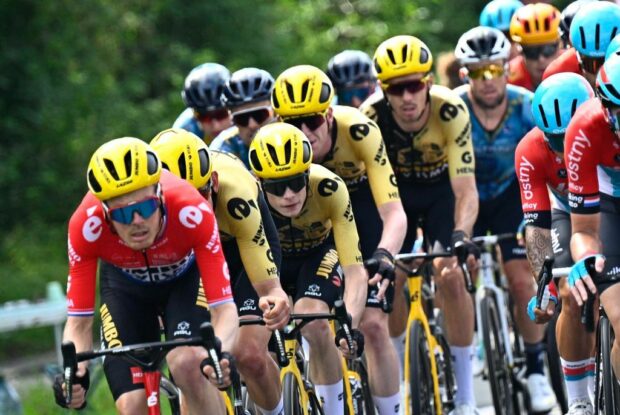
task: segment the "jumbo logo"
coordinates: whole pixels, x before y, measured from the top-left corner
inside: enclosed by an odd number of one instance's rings
[[[201,223],[203,219],[203,215],[202,211],[209,212],[211,211],[206,203],[201,203],[198,207],[194,206],[187,206],[181,209],[179,213],[179,219],[182,224],[186,227],[192,229],[197,227]]]
[[[107,344],[107,348],[121,347],[122,343],[118,336],[118,332],[114,322],[106,304],[102,304],[100,308],[101,319],[102,323],[102,333],[105,340]]]
[[[89,242],[95,242],[101,235],[103,230],[101,218],[93,215],[97,207],[93,206],[86,210],[88,218],[84,223],[82,227],[82,233],[84,238]]]

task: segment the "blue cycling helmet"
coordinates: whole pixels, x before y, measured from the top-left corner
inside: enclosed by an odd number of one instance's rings
[[[271,93],[275,82],[271,74],[265,70],[253,67],[248,67],[234,72],[226,84],[223,92],[226,104],[230,108],[234,108],[245,104],[263,101],[269,101],[271,97]]]
[[[228,69],[222,65],[215,63],[204,63],[192,69],[186,78],[184,84],[184,89],[182,92],[182,97],[185,105],[199,112],[204,112],[216,110],[225,107],[223,96],[225,84],[230,79],[230,73]]]
[[[579,10],[572,21],[570,29],[570,40],[573,46],[581,55],[592,58],[604,58],[608,45],[616,34],[620,33],[620,6],[610,2],[604,1],[597,1],[583,5]]]
[[[572,2],[562,10],[560,24],[559,29],[561,38],[565,43],[569,42],[570,29],[572,21],[577,13],[581,8],[584,4],[597,0],[576,0]]]
[[[598,73],[596,80],[596,89],[598,97],[603,105],[606,109],[608,121],[613,131],[617,132],[620,131],[620,116],[618,116],[617,108],[620,107],[620,55],[612,55],[609,59],[605,61]],[[613,106],[615,109],[613,112],[610,110]]]
[[[611,41],[607,49],[605,56],[605,60],[609,59],[612,55],[619,55],[620,53],[620,34],[617,34]]]
[[[579,106],[594,96],[593,90],[586,79],[578,74],[565,72],[553,75],[541,82],[535,91],[532,103],[532,110],[536,126],[544,133],[545,139],[553,150],[562,153],[564,149],[564,134],[572,117]]]
[[[523,2],[516,0],[493,0],[485,6],[480,15],[479,20],[480,25],[483,26],[493,27],[507,33],[510,28],[510,24],[512,16],[516,10],[523,6]]]

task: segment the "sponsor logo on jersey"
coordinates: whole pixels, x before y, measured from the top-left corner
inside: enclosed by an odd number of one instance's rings
[[[531,162],[521,155],[521,159],[519,162],[518,177],[521,184],[521,188],[523,192],[523,195],[526,200],[532,200],[533,196],[531,181],[531,177],[530,176],[535,169]]]
[[[254,299],[246,299],[243,304],[243,306],[239,308],[239,311],[254,311],[256,310],[255,301]]]
[[[102,219],[98,216],[93,216],[94,213],[97,207],[94,206],[87,209],[86,211],[88,218],[84,223],[82,227],[82,234],[85,240],[92,243],[96,241],[101,235],[103,231],[103,224]]]
[[[577,186],[573,186],[573,182],[579,181],[580,163],[586,148],[591,148],[591,142],[582,130],[580,129],[578,134],[574,138],[567,156],[567,166],[571,189],[581,191],[581,189],[576,189]]]
[[[140,384],[144,383],[144,374],[141,368],[132,366],[130,369],[132,377],[132,383],[135,384]]]
[[[190,323],[186,321],[182,321],[178,323],[177,328],[173,333],[173,336],[191,336]]]
[[[118,331],[113,320],[112,316],[109,311],[107,306],[105,303],[100,306],[100,311],[102,327],[102,333],[108,348],[120,347],[123,345],[121,341],[118,337]]]
[[[322,297],[322,293],[320,291],[320,286],[316,284],[311,284],[305,292],[304,294],[308,296],[315,297]]]
[[[179,219],[182,225],[186,227],[191,229],[195,228],[200,225],[203,219],[203,215],[202,211],[210,213],[211,211],[210,207],[205,203],[201,203],[198,207],[194,206],[186,206],[182,208],[179,212]]]

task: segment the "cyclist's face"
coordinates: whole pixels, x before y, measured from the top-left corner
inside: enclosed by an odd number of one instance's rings
[[[153,215],[145,219],[138,213],[134,211],[132,223],[127,225],[113,220],[111,220],[111,224],[118,235],[128,247],[134,250],[142,250],[150,247],[154,242],[160,230],[161,218],[161,212],[158,208]],[[110,210],[139,202],[156,195],[156,191],[155,186],[149,186],[106,201],[107,205]]]
[[[239,135],[245,144],[249,146],[257,132],[261,127],[274,121],[274,113],[269,100],[265,100],[259,102],[242,105],[231,111],[233,122],[239,131]]]
[[[265,195],[270,206],[283,216],[291,218],[297,217],[300,213],[305,202],[307,194],[306,186],[296,193],[289,188],[288,187],[282,196],[277,196],[268,192],[264,192]]]
[[[505,97],[507,82],[507,73],[501,73],[501,70],[504,69],[504,60],[492,60],[473,64],[466,66],[470,74],[469,81],[471,92],[475,102],[479,105],[487,109],[491,109],[496,107],[501,104]],[[477,75],[475,77],[470,75]]]
[[[224,130],[228,128],[232,125],[232,121],[230,116],[223,118],[208,118],[199,120],[201,126],[205,134],[205,137],[215,137]]]
[[[525,60],[525,66],[531,77],[534,85],[537,85],[541,82],[544,71],[551,62],[562,53],[562,49],[559,46],[559,41],[546,44],[540,45],[532,48],[540,50],[541,48],[557,46],[555,53],[548,56],[544,53],[539,52],[536,58],[532,57],[536,54],[534,54],[530,57],[525,56],[525,53],[523,53]],[[522,49],[528,47],[522,45]]]
[[[301,127],[302,132],[307,136],[311,144],[313,152],[313,160],[316,164],[322,162],[332,146],[332,140],[330,131],[333,120],[333,109],[330,107],[324,116],[326,122],[322,123],[319,127],[314,130],[310,129],[304,122]]]
[[[428,92],[432,84],[432,79],[429,79],[422,88],[415,92],[411,92],[406,88],[402,90],[402,94],[392,94],[387,90],[384,89],[384,94],[391,106],[395,117],[402,122],[407,123],[411,123],[420,120],[428,103]],[[389,80],[388,85],[395,85],[406,84],[422,80],[426,75],[420,73],[394,78]]]

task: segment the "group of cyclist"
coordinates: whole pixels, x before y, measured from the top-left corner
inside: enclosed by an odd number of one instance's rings
[[[407,302],[404,291],[406,274],[394,266],[394,255],[412,250],[423,232],[425,250],[463,250],[468,267],[475,271],[478,249],[471,236],[515,232],[525,221],[525,248],[514,241],[500,242],[501,258],[513,301],[516,321],[525,344],[527,386],[534,412],[547,412],[557,404],[544,372],[544,325],[555,311],[535,308],[536,277],[546,256],[555,256],[557,266],[572,266],[570,276],[558,284],[563,305],[557,324],[558,347],[567,387],[569,414],[592,414],[594,338],[580,325],[579,305],[596,292],[615,330],[620,333],[620,308],[614,301],[620,264],[620,108],[620,7],[610,2],[577,0],[561,12],[545,2],[525,5],[516,0],[492,0],[481,13],[480,25],[462,34],[454,50],[462,85],[453,90],[434,83],[432,52],[421,39],[406,34],[389,38],[378,46],[372,58],[362,51],[346,50],[329,60],[326,71],[306,64],[288,68],[275,79],[265,70],[248,66],[233,73],[220,64],[206,63],[191,70],[181,93],[187,108],[172,125],[147,143],[131,136],[108,141],[94,152],[87,170],[88,192],[69,222],[68,320],[63,338],[74,341],[78,351],[91,349],[98,265],[103,347],[159,340],[162,328],[167,338],[184,338],[196,333],[201,322],[210,318],[221,343],[225,378],[238,369],[257,408],[263,414],[285,413],[278,369],[267,348],[272,331],[287,325],[290,313],[325,313],[342,297],[350,314],[354,348],[348,349],[343,331],[333,333],[326,320],[313,321],[301,330],[309,348],[309,372],[326,414],[344,414],[341,356],[365,356],[374,404],[381,415],[399,413]],[[477,413],[473,386],[474,306],[456,257],[434,260],[434,279],[456,377],[455,415]],[[169,353],[167,363],[190,413],[224,413],[213,370],[203,349],[185,346]],[[103,365],[119,414],[147,413],[140,370],[120,358],[108,357]],[[84,406],[90,377],[86,363],[80,363],[70,408]],[[598,276],[593,282],[583,261],[595,256]],[[238,326],[239,319],[263,317],[265,326]],[[62,377],[53,384],[58,404],[65,405]],[[614,343],[611,362],[620,374],[620,346]],[[368,258],[379,264],[370,276],[363,263]]]

